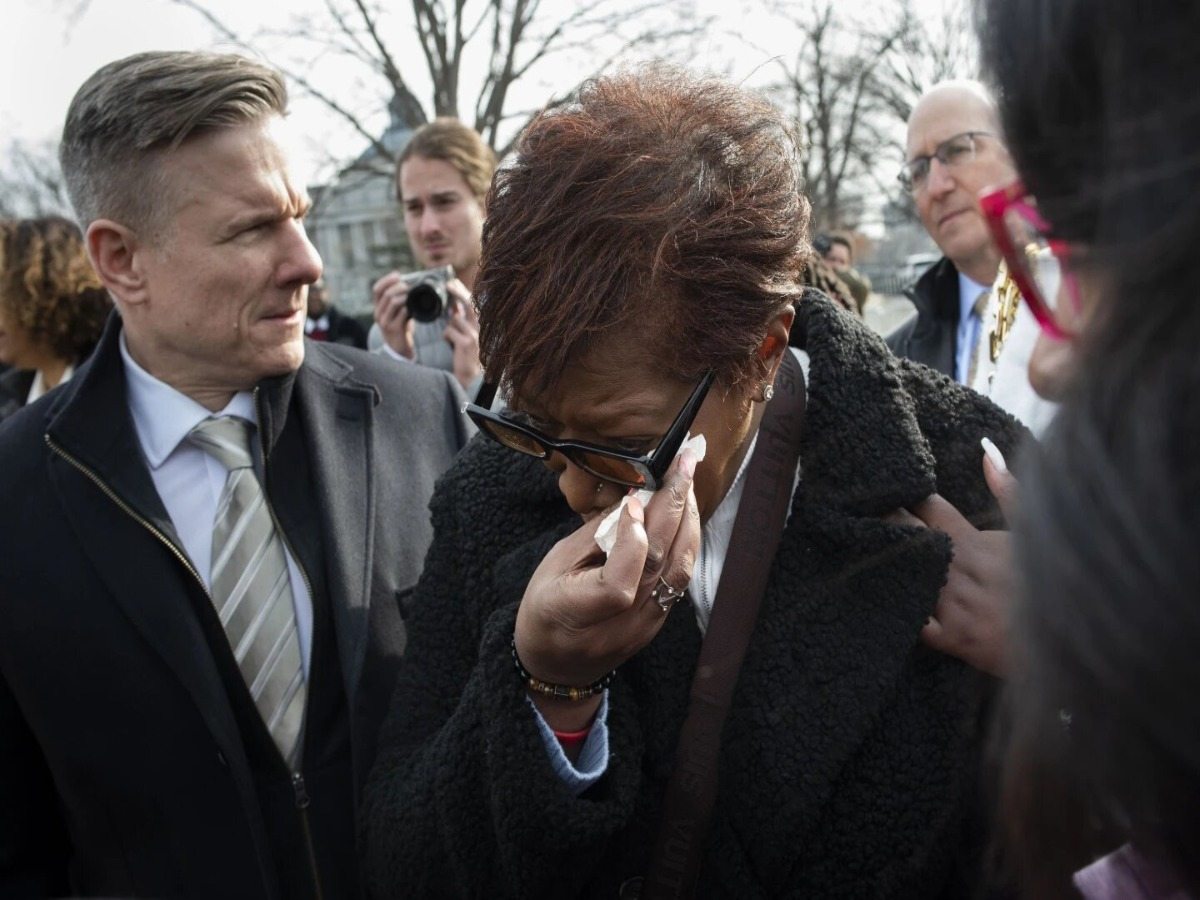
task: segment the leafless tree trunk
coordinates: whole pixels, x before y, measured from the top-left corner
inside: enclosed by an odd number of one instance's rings
[[[918,26],[906,2],[886,15],[879,9],[872,24],[847,18],[831,0],[811,0],[807,10],[799,15],[788,11],[799,38],[794,58],[779,62],[784,81],[774,92],[800,125],[807,148],[801,163],[817,229],[852,227],[862,213],[865,192],[876,186],[873,175],[883,153],[895,139],[884,97],[883,77],[887,58]]]

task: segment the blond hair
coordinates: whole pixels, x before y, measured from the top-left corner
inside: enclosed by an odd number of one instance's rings
[[[134,228],[153,228],[164,213],[167,186],[159,165],[160,159],[192,137],[216,129],[234,127],[275,114],[286,115],[287,91],[279,71],[239,55],[192,52],[152,52],[133,55],[103,66],[82,85],[69,106],[59,155],[70,199],[84,228],[98,218],[110,218]]]

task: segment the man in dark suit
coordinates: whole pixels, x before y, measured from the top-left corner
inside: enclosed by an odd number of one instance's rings
[[[65,388],[28,406],[0,427],[0,745],[0,896],[357,897],[355,812],[406,637],[401,614],[431,537],[426,505],[435,481],[467,437],[458,385],[445,372],[395,365],[357,350],[304,340],[305,296],[322,265],[301,224],[309,202],[288,167],[282,127],[287,95],[280,74],[247,58],[156,52],[111,63],[86,82],[70,106],[63,139],[63,167],[92,261],[118,307],[96,351]]]
[[[918,313],[888,336],[887,342],[895,354],[931,366],[962,384],[970,384],[970,360],[983,331],[983,313],[987,296],[998,273],[1001,257],[989,234],[978,205],[978,195],[984,188],[1006,184],[1016,173],[1002,141],[995,104],[982,86],[972,82],[946,82],[933,87],[916,103],[908,123],[905,166],[900,176],[908,187],[924,226],[945,257],[926,271],[908,293]]]
[[[313,340],[342,344],[367,350],[367,330],[355,319],[340,312],[329,300],[327,295],[328,291],[326,282],[322,279],[309,286],[307,316],[305,324],[305,334]]]

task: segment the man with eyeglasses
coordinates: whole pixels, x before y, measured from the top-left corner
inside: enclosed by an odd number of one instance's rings
[[[918,312],[886,338],[893,352],[936,369],[984,394],[1037,434],[1052,418],[1057,406],[1040,398],[1028,383],[1028,360],[1038,334],[1038,325],[1011,282],[978,202],[981,193],[1014,180],[1015,168],[1001,139],[997,109],[986,89],[975,81],[952,81],[933,86],[916,104],[908,122],[906,161],[899,177],[911,194],[925,228],[945,256],[921,276],[908,293]],[[954,543],[953,563],[933,616],[921,632],[926,644],[992,674],[1003,676],[1007,668],[1007,612],[1012,591],[1011,552],[1007,532],[980,530],[948,502],[936,494],[915,507],[897,514],[897,521],[944,531]],[[1015,486],[1002,457],[992,446],[984,473],[994,494],[1007,509]]]
[[[899,177],[910,192],[924,226],[945,257],[927,271],[907,292],[918,312],[886,338],[894,353],[927,365],[983,393],[1038,434],[1048,423],[1056,407],[1039,398],[1028,384],[1027,363],[1038,329],[1027,310],[1020,310],[1016,290],[1006,278],[1001,266],[1002,254],[991,237],[979,206],[979,194],[988,188],[1009,183],[1015,176],[1014,166],[1001,138],[995,104],[984,87],[976,82],[954,81],[936,85],[920,98],[909,119],[905,163]]]

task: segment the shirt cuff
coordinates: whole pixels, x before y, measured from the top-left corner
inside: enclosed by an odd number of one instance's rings
[[[533,712],[553,769],[566,788],[577,797],[598,781],[605,774],[609,755],[607,723],[608,692],[606,689],[588,735],[581,748],[577,761],[573,764],[566,755],[556,736],[531,699],[525,698]]]
[[[411,363],[415,361],[403,355],[394,350],[385,340],[380,349],[386,355],[395,360],[407,363]]]

